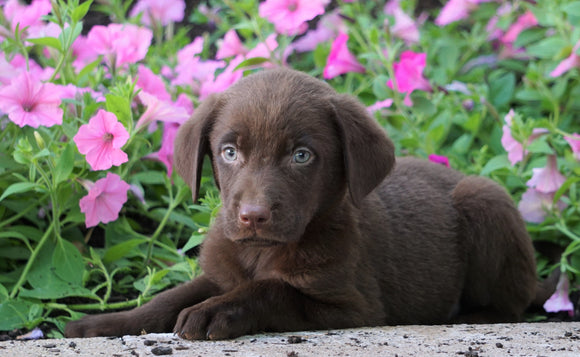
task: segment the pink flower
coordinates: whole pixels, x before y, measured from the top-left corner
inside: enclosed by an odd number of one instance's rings
[[[148,26],[152,26],[152,20],[159,23],[163,26],[167,25],[171,22],[178,22],[183,20],[185,8],[185,2],[182,0],[139,0],[132,9],[130,13],[130,17],[135,17],[141,13],[143,13],[140,22]]]
[[[339,9],[329,12],[322,16],[315,29],[309,31],[303,36],[298,39],[291,44],[292,49],[298,52],[306,52],[313,51],[320,43],[324,43],[336,37],[340,33],[346,33],[348,29],[340,15]]]
[[[545,219],[548,213],[554,210],[555,208],[561,211],[566,208],[566,204],[560,200],[555,207],[553,203],[554,193],[543,193],[533,188],[529,188],[522,196],[518,206],[520,212],[525,221],[532,223],[542,223]]]
[[[162,79],[145,66],[140,64],[138,67],[137,77],[138,75],[137,83],[137,87],[148,93],[153,95],[162,100],[171,100],[171,95],[166,91],[165,84]]]
[[[21,31],[26,27],[34,27],[43,25],[42,16],[49,14],[52,10],[52,6],[50,0],[33,0],[30,5],[22,5],[19,0],[8,0],[4,6],[4,13],[6,18],[10,21],[13,31],[18,23]]]
[[[419,41],[420,34],[417,26],[414,20],[408,15],[404,12],[400,5],[400,0],[390,0],[385,6],[384,11],[386,14],[394,16],[395,23],[390,29],[393,36],[397,37],[402,39],[408,43],[415,43]]]
[[[468,17],[471,11],[477,8],[477,0],[449,0],[444,6],[435,20],[435,24],[439,26],[444,26],[451,23],[464,19]]]
[[[146,111],[142,114],[137,123],[135,128],[136,132],[155,121],[171,122],[176,123],[182,123],[190,116],[182,106],[177,106],[171,102],[162,100],[146,92],[139,92],[138,97],[143,104],[147,107]]]
[[[535,188],[538,191],[544,193],[552,193],[558,190],[566,180],[566,177],[561,174],[558,170],[557,159],[556,155],[547,155],[547,165],[543,168],[534,168],[532,178],[527,182],[527,186]]]
[[[518,18],[515,23],[510,26],[510,27],[501,39],[501,42],[505,44],[513,44],[521,32],[538,24],[537,20],[534,15],[531,11],[527,11],[527,12],[519,17]]]
[[[104,55],[108,64],[111,66],[119,67],[128,63],[135,63],[145,58],[153,36],[151,30],[130,24],[113,24],[106,26],[98,25],[93,27],[87,35],[87,45],[91,47],[96,54]]]
[[[73,139],[77,146],[80,153],[86,155],[86,159],[93,170],[105,170],[128,161],[126,153],[121,150],[122,146],[126,143],[129,138],[129,134],[122,124],[119,122],[114,114],[101,109],[95,116],[90,119],[88,124],[82,125]]]
[[[276,34],[271,34],[266,38],[265,42],[259,43],[251,50],[245,55],[245,58],[253,58],[258,57],[269,58],[272,56],[272,52],[278,47],[278,43],[276,39]]]
[[[431,90],[431,86],[427,80],[423,76],[423,71],[426,65],[426,53],[417,53],[410,51],[404,51],[401,55],[399,63],[394,63],[393,67],[396,84],[396,89],[401,93],[406,93],[404,104],[410,106],[413,104],[410,98],[410,94],[416,89],[420,90],[429,91]],[[394,89],[395,86],[392,80],[388,80],[387,84],[390,88]]]
[[[173,156],[174,152],[173,148],[175,139],[180,125],[175,123],[164,123],[163,130],[162,140],[162,144],[160,150],[147,156],[149,158],[155,159],[160,161],[166,166],[167,170],[167,175],[171,177],[173,170]]]
[[[510,109],[510,111],[506,115],[504,119],[506,123],[502,128],[503,133],[501,140],[502,145],[508,154],[508,159],[512,165],[514,165],[522,160],[528,151],[524,152],[522,143],[513,138],[511,131],[512,122],[515,115],[514,109]],[[528,144],[530,143],[538,137],[548,132],[548,130],[541,128],[536,128],[532,130],[532,135],[528,139]]]
[[[571,136],[567,136],[563,138],[569,143],[569,144],[577,160],[580,160],[580,135],[574,132]]]
[[[557,285],[556,291],[543,305],[544,309],[548,312],[554,312],[567,311],[571,317],[574,312],[574,307],[572,303],[569,298],[569,281],[567,276],[565,273],[561,273],[559,281]]]
[[[56,85],[49,83],[43,83],[33,75],[28,72],[23,72],[17,77],[13,79],[9,85],[0,89],[0,110],[8,115],[9,119],[21,127],[27,125],[36,128],[42,125],[48,127],[58,124],[62,124],[63,114],[63,110],[59,107],[61,103],[60,94],[61,92]]]
[[[176,76],[172,81],[172,85],[190,85],[196,90],[199,85],[198,81],[203,81],[210,76],[213,76],[216,70],[225,66],[225,62],[221,61],[203,61],[197,56],[202,52],[204,44],[203,38],[197,37],[194,41],[178,51],[177,58],[177,65],[175,69]]]
[[[222,73],[214,77],[214,75],[210,75],[201,85],[199,99],[202,100],[212,93],[216,93],[224,91],[237,81],[243,77],[243,70],[235,70],[235,68],[245,59],[240,55],[232,59],[232,60]]]
[[[382,101],[378,101],[374,104],[370,106],[367,107],[367,110],[372,113],[391,106],[394,100],[389,98]]]
[[[565,59],[560,62],[557,66],[550,74],[551,77],[557,77],[561,75],[569,70],[580,66],[580,56],[576,52],[580,47],[580,41],[578,41],[573,48],[571,54]]]
[[[357,60],[355,56],[348,50],[347,43],[349,36],[344,33],[340,33],[336,39],[332,42],[330,53],[325,67],[323,73],[324,79],[330,79],[342,74],[350,72],[355,72],[364,73],[365,69]]]
[[[117,175],[109,172],[106,177],[95,182],[89,190],[88,194],[81,199],[79,203],[81,212],[85,213],[86,228],[96,226],[99,222],[106,223],[117,220],[120,211],[123,205],[127,200],[127,195],[130,185],[125,182]]]
[[[308,26],[306,22],[325,12],[324,7],[331,1],[327,0],[266,0],[259,5],[259,15],[267,19],[274,24],[277,32],[281,34],[292,36],[301,34],[307,31]]]
[[[450,166],[449,160],[448,157],[439,155],[431,154],[428,157],[429,161],[439,164],[443,165],[449,168]]]
[[[218,41],[218,50],[216,55],[216,59],[223,59],[234,56],[239,55],[245,55],[247,52],[246,48],[243,45],[235,30],[231,29],[225,33],[223,40]]]

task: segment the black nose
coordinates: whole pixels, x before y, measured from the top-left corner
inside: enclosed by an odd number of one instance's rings
[[[239,210],[239,219],[242,224],[249,227],[258,228],[263,225],[267,223],[271,217],[271,212],[269,208],[262,205],[248,204],[242,203]]]

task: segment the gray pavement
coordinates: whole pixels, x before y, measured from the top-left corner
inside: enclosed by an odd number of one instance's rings
[[[580,322],[565,323],[534,323],[478,325],[402,326],[274,334],[266,334],[247,336],[228,341],[185,341],[171,334],[151,334],[139,336],[125,336],[121,338],[98,338],[0,342],[0,356],[14,357],[104,356],[119,357],[168,355],[177,356],[287,356],[444,356],[472,357],[481,356],[580,356]]]

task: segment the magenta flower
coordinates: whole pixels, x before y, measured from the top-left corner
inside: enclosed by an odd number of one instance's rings
[[[324,79],[330,79],[342,74],[350,72],[355,72],[364,73],[365,69],[357,60],[355,56],[348,50],[347,43],[349,36],[344,33],[340,33],[336,39],[332,42],[330,53],[325,67],[323,73]]]
[[[520,212],[525,221],[532,223],[542,223],[546,218],[547,214],[555,209],[561,211],[565,209],[567,205],[561,200],[557,202],[555,207],[553,203],[554,193],[543,193],[533,188],[529,188],[522,196],[518,206]]]
[[[567,136],[563,138],[569,143],[569,144],[577,160],[580,160],[580,135],[574,132],[571,136]]]
[[[543,168],[534,168],[532,178],[527,182],[527,186],[535,188],[538,191],[544,193],[552,193],[557,191],[562,185],[566,181],[566,177],[561,174],[558,170],[557,159],[556,155],[547,155],[547,165]]]
[[[543,305],[544,309],[548,312],[554,312],[567,311],[571,317],[574,312],[574,307],[572,303],[569,298],[569,281],[567,276],[565,273],[561,273],[559,281],[557,285],[556,291]]]
[[[184,0],[139,0],[132,9],[130,13],[130,17],[135,17],[141,13],[143,13],[140,22],[148,26],[152,26],[152,21],[156,22],[164,26],[168,25],[171,22],[178,22],[183,20],[185,8],[185,4]]]
[[[199,99],[202,100],[212,93],[216,93],[224,91],[237,81],[243,77],[243,70],[235,70],[235,68],[245,59],[240,55],[232,59],[227,67],[221,73],[216,76],[212,75],[208,76],[205,81],[202,82],[200,90]]]
[[[394,25],[390,27],[391,32],[394,36],[404,40],[405,42],[410,43],[414,43],[418,42],[420,37],[420,33],[416,23],[411,17],[404,12],[400,5],[400,0],[390,0],[385,6],[384,11],[385,13],[394,17],[395,23]]]
[[[382,109],[387,108],[391,106],[394,100],[389,98],[382,101],[378,101],[372,105],[367,107],[367,110],[371,113],[373,113]]]
[[[63,111],[60,107],[61,102],[60,95],[61,91],[56,85],[49,83],[43,83],[33,75],[28,72],[23,72],[11,81],[9,85],[0,89],[0,110],[8,115],[9,119],[20,127],[29,126],[36,128],[42,125],[48,127],[58,124],[62,124],[63,115]]]
[[[138,75],[137,83],[137,87],[148,93],[153,95],[162,100],[171,100],[171,96],[166,90],[164,81],[160,77],[153,73],[150,69],[145,66],[140,64],[138,67],[137,77]]]
[[[270,34],[264,42],[259,43],[251,50],[245,55],[245,58],[253,58],[258,57],[269,58],[272,56],[272,52],[278,47],[278,43],[276,39],[276,34]]]
[[[444,26],[451,23],[464,19],[468,17],[471,11],[477,8],[477,0],[449,0],[444,6],[435,20],[435,24],[439,26]]]
[[[50,0],[34,0],[28,5],[21,4],[19,0],[8,0],[3,6],[4,10],[4,14],[11,24],[13,31],[18,23],[21,31],[26,27],[35,27],[44,25],[41,17],[48,14],[52,11],[52,6]]]
[[[104,55],[109,66],[119,67],[125,64],[135,63],[145,58],[153,36],[151,30],[130,24],[113,24],[106,26],[99,25],[92,27],[87,36],[87,44],[97,54]]]
[[[86,155],[86,159],[93,170],[105,170],[128,161],[128,156],[121,149],[129,138],[129,134],[122,124],[119,122],[114,114],[101,109],[95,116],[90,119],[88,124],[82,125],[73,139],[80,153]]]
[[[127,200],[127,195],[130,185],[125,182],[117,175],[109,172],[106,177],[95,182],[89,190],[88,194],[82,198],[79,203],[81,212],[85,213],[86,228],[96,226],[99,222],[106,223],[117,220],[120,211],[123,205]]]
[[[291,36],[301,34],[307,31],[308,26],[306,22],[323,13],[325,7],[331,0],[266,0],[259,5],[259,15],[274,24],[275,28],[278,33]]]
[[[432,154],[431,153],[428,157],[429,161],[439,164],[443,165],[449,168],[450,167],[450,163],[448,157],[440,155]]]
[[[240,39],[235,30],[231,29],[227,31],[222,40],[218,40],[218,50],[216,54],[216,59],[223,59],[239,55],[246,55],[247,51]]]
[[[551,77],[557,77],[563,74],[573,68],[580,67],[580,56],[576,52],[580,47],[580,41],[578,41],[573,48],[571,54],[565,59],[560,62],[557,66],[550,74]]]
[[[149,158],[155,159],[161,162],[166,166],[167,170],[167,175],[171,177],[173,170],[173,166],[174,142],[180,125],[175,123],[164,123],[163,130],[162,140],[162,144],[160,150],[147,156]]]
[[[138,95],[139,100],[146,106],[146,109],[137,122],[135,129],[137,131],[147,126],[155,121],[159,121],[177,123],[182,123],[190,116],[183,107],[176,105],[170,101],[165,101],[145,92],[140,92]]]
[[[423,71],[426,66],[426,53],[417,53],[410,51],[404,51],[401,55],[399,63],[394,63],[393,67],[396,84],[396,89],[401,93],[406,93],[404,104],[410,106],[413,104],[410,98],[410,94],[415,90],[420,90],[429,91],[432,89],[430,84],[423,76]],[[387,82],[387,85],[393,90],[395,86],[392,79]]]

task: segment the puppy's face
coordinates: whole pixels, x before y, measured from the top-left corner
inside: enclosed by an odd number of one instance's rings
[[[216,222],[226,237],[241,244],[256,246],[270,246],[299,241],[307,227],[345,199],[350,199],[356,207],[384,178],[394,164],[393,145],[363,106],[352,97],[338,94],[325,83],[299,72],[279,68],[251,75],[241,80],[225,92],[206,99],[196,111],[193,117],[180,128],[175,145],[175,165],[178,172],[190,186],[195,200],[198,194],[203,157],[209,154],[213,165],[215,181],[221,191],[223,208]]]
[[[277,90],[286,93],[246,91],[237,93],[226,101],[216,120],[210,135],[210,143],[216,180],[220,185],[223,204],[222,218],[219,222],[230,239],[249,245],[272,245],[297,241],[313,217],[321,214],[344,196],[346,185],[343,161],[343,153],[339,131],[333,119],[333,112],[331,106],[318,103],[309,105],[295,97],[288,88]]]

